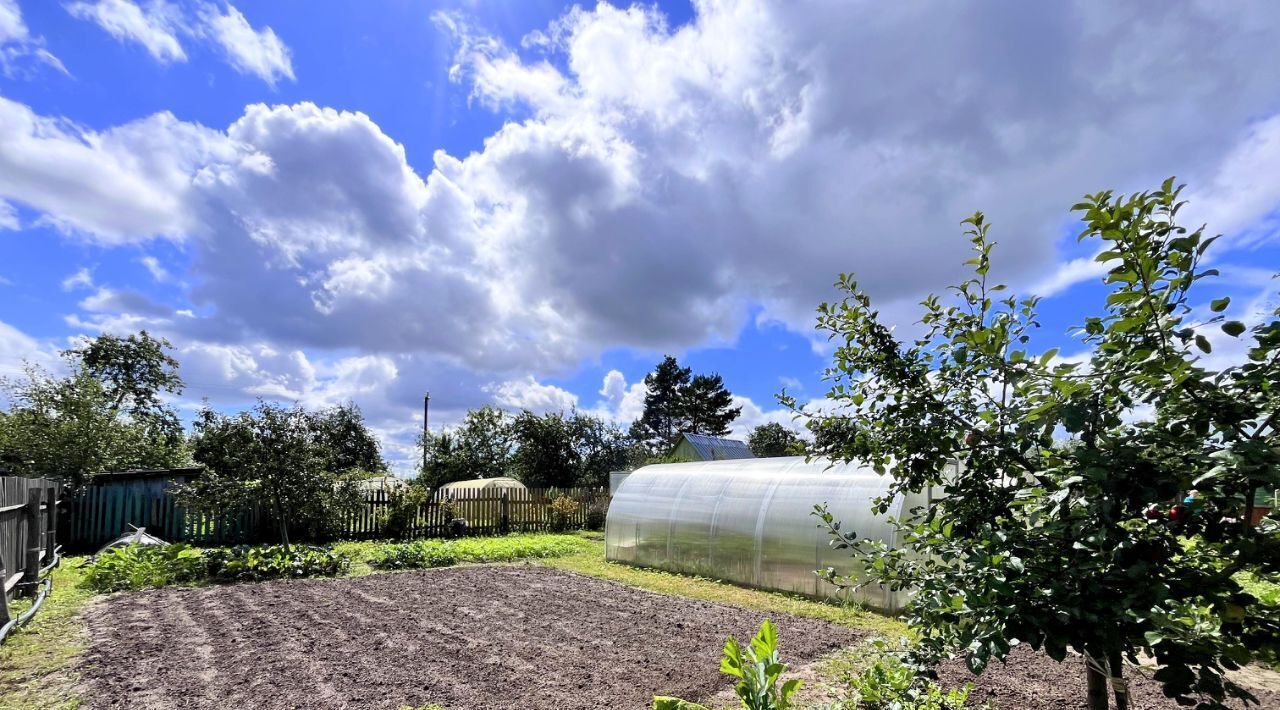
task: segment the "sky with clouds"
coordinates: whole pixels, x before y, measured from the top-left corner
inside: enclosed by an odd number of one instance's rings
[[[1090,244],[1077,244],[1069,207],[1086,191],[1150,189],[1171,174],[1188,183],[1187,221],[1225,234],[1213,257],[1223,275],[1204,296],[1233,295],[1233,318],[1254,319],[1275,306],[1280,249],[1280,4],[1272,2],[962,3],[788,2],[706,0],[629,6],[542,1],[317,3],[306,0],[0,0],[0,376],[28,362],[48,363],[77,336],[148,329],[173,341],[188,386],[179,406],[241,407],[260,397],[319,406],[351,399],[363,408],[396,462],[410,461],[424,391],[432,392],[432,423],[445,426],[480,404],[550,411],[575,406],[626,424],[640,412],[643,374],[668,352],[700,371],[719,371],[745,411],[737,429],[790,418],[773,399],[782,386],[804,399],[821,397],[826,351],[812,329],[814,310],[840,272],[855,272],[891,320],[910,330],[919,298],[961,278],[967,247],[959,221],[980,208],[995,225],[997,275],[1018,292],[1043,295],[1044,344],[1073,352],[1068,330],[1103,299]]]

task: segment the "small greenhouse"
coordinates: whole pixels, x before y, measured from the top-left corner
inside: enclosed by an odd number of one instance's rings
[[[829,531],[811,514],[816,504],[826,503],[845,531],[855,531],[860,538],[880,539],[896,545],[895,534],[887,518],[909,515],[913,508],[930,505],[931,491],[909,499],[898,496],[885,516],[872,513],[872,500],[886,494],[892,479],[857,463],[832,464],[826,459],[805,460],[804,456],[652,465],[640,468],[628,476],[613,496],[606,523],[606,559],[712,578],[750,586],[823,598],[835,595],[836,588],[815,576],[815,570],[833,567],[842,574],[854,573],[856,563],[847,550],[831,549]],[[877,609],[895,612],[903,600],[885,587],[863,587],[853,598]]]
[[[469,479],[447,483],[438,489],[437,496],[454,494],[464,491],[486,491],[500,494],[503,489],[526,489],[525,485],[516,479],[509,477],[495,477],[491,478]]]

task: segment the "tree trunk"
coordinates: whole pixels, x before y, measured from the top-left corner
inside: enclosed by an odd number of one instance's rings
[[[1116,710],[1129,710],[1129,700],[1127,684],[1124,678],[1124,669],[1122,656],[1119,651],[1112,651],[1108,657],[1108,663],[1115,702]]]
[[[1105,674],[1094,666],[1086,656],[1085,661],[1087,677],[1088,695],[1088,706],[1090,710],[1108,710],[1109,704],[1107,693],[1107,682]]]

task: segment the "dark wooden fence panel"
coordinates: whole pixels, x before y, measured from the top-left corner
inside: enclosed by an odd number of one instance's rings
[[[180,506],[170,492],[161,488],[109,483],[87,487],[69,502],[65,541],[69,549],[92,550],[139,526],[168,541],[207,545],[276,542],[275,528],[263,528],[263,508],[257,505],[245,510],[205,514]],[[484,535],[551,530],[553,524],[548,506],[558,497],[567,496],[577,504],[566,525],[570,528],[585,527],[591,505],[607,501],[607,488],[463,490],[436,493],[416,512],[404,536],[415,538],[452,535],[451,519],[460,517],[468,522],[464,534]],[[380,489],[367,492],[363,504],[342,518],[339,537],[353,539],[373,539],[385,536],[385,518],[395,493]]]
[[[58,504],[61,493],[61,484],[43,479],[12,477],[0,477],[0,629],[11,621],[7,602],[16,596],[35,596],[42,572],[55,563],[58,545]]]

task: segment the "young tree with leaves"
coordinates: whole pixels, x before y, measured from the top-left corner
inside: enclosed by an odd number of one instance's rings
[[[804,441],[793,431],[776,422],[770,422],[753,428],[748,435],[747,443],[754,456],[761,458],[793,456],[805,455]]]
[[[192,447],[194,459],[206,469],[204,475],[179,489],[179,499],[186,505],[209,512],[232,510],[260,501],[265,503],[286,548],[297,535],[320,540],[334,533],[338,519],[361,502],[349,471],[334,470],[331,466],[337,459],[318,435],[322,419],[296,405],[288,407],[260,401],[251,410],[228,416],[205,407],[193,424]]]
[[[189,462],[182,427],[175,411],[163,402],[163,396],[180,394],[183,385],[177,371],[177,362],[167,354],[168,341],[152,339],[146,332],[125,338],[105,334],[62,353],[69,375],[58,377],[30,365],[21,379],[0,382],[10,403],[9,411],[0,414],[0,466],[19,474],[60,479],[72,486],[82,485],[92,473],[133,468],[169,468]]]
[[[943,496],[932,509],[897,523],[901,548],[859,538],[819,505],[836,545],[850,547],[863,561],[866,583],[913,590],[905,615],[918,637],[912,659],[923,666],[958,652],[976,674],[1019,642],[1064,661],[1069,647],[1083,655],[1091,708],[1106,709],[1109,678],[1118,708],[1128,707],[1123,666],[1149,655],[1166,695],[1215,709],[1227,698],[1252,698],[1224,674],[1257,658],[1274,658],[1280,644],[1280,607],[1250,595],[1238,582],[1238,573],[1280,574],[1280,526],[1273,518],[1251,526],[1254,492],[1280,486],[1280,311],[1249,324],[1222,318],[1230,299],[1201,295],[1215,271],[1200,266],[1212,239],[1177,224],[1180,190],[1170,179],[1155,191],[1125,197],[1102,191],[1075,206],[1086,224],[1080,238],[1099,242],[1110,291],[1102,314],[1085,318],[1081,331],[1088,361],[1058,359],[1056,349],[1031,353],[1038,298],[1000,298],[1003,286],[988,283],[992,248],[984,215],[970,217],[974,277],[955,288],[947,300],[932,296],[924,301],[923,336],[900,343],[851,276],[841,276],[842,301],[820,306],[818,324],[836,342],[829,397],[844,408],[838,425],[816,428],[828,431],[822,453],[862,460],[893,477],[889,496],[933,487]],[[1215,341],[1244,344],[1242,361],[1211,370],[1201,358]],[[828,579],[843,584],[859,583],[827,571]],[[948,463],[959,460],[960,473],[948,476]]]

